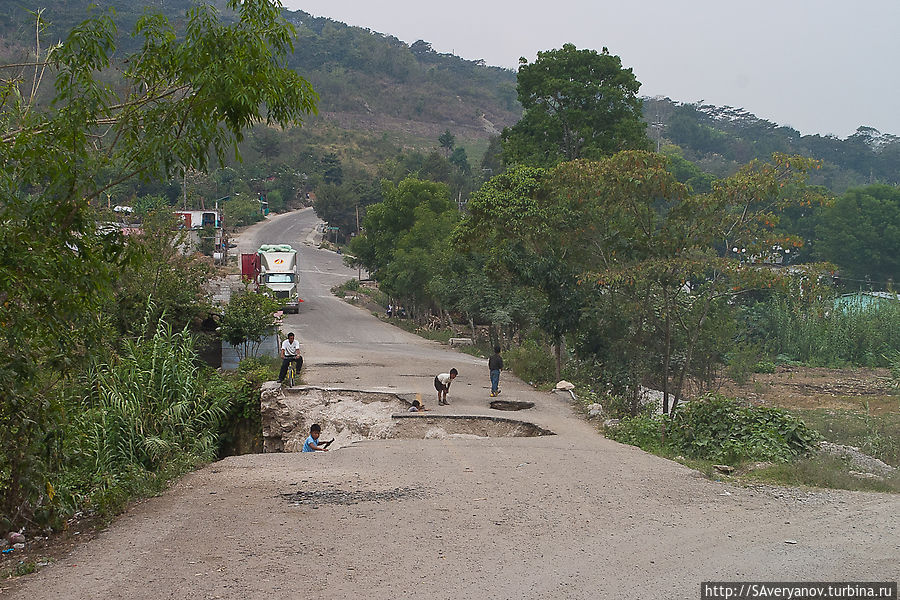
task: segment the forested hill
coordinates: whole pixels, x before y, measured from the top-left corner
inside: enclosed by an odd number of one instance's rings
[[[495,133],[516,121],[521,111],[516,98],[515,73],[509,70],[485,66],[483,61],[468,61],[451,54],[437,54],[427,42],[421,40],[409,45],[393,37],[346,25],[329,19],[317,17],[298,11],[288,14],[299,31],[293,61],[298,70],[310,79],[322,98],[321,111],[355,115],[360,123],[375,123],[379,118],[396,119],[437,124],[442,130],[448,127],[470,129],[477,135]]]
[[[669,144],[679,147],[683,157],[695,163],[704,171],[720,176],[731,174],[740,166],[755,158],[766,159],[776,152],[809,156],[823,161],[823,168],[814,175],[814,181],[839,193],[851,187],[875,183],[900,184],[900,137],[868,127],[859,127],[855,134],[844,139],[828,135],[802,135],[797,130],[761,119],[741,108],[715,106],[704,104],[681,104],[666,98],[645,98],[644,103],[644,118],[651,127],[647,134],[654,140],[660,139],[662,146]]]
[[[285,11],[298,33],[290,64],[310,81],[320,96],[319,116],[310,118],[304,128],[307,144],[319,150],[314,154],[329,153],[374,173],[379,163],[401,148],[427,151],[436,147],[439,134],[448,129],[476,163],[491,137],[517,121],[522,112],[516,96],[516,74],[509,70],[433,51],[430,44],[420,40],[409,45],[395,37],[297,11]],[[644,98],[644,113],[649,137],[668,153],[677,153],[714,176],[726,176],[753,158],[767,159],[774,152],[797,153],[823,160],[825,166],[815,174],[815,182],[838,192],[868,183],[900,184],[900,138],[863,127],[847,139],[818,135],[801,135],[797,130],[761,119],[740,108],[678,103],[667,98]],[[43,0],[44,18],[50,24],[41,41],[44,46],[61,38],[88,14],[113,9],[123,39],[146,8],[161,11],[175,23],[182,22],[191,0],[157,0],[146,5],[125,0]],[[33,1],[9,0],[0,4],[0,63],[18,63],[34,45]],[[223,0],[214,1],[226,13]]]
[[[460,141],[481,140],[479,146],[487,147],[487,139],[518,120],[521,110],[516,98],[516,74],[508,69],[486,66],[483,61],[468,61],[451,54],[436,53],[427,42],[421,40],[409,45],[394,37],[299,11],[285,11],[287,18],[298,29],[291,65],[312,83],[320,97],[319,116],[307,124],[314,129],[323,127],[388,134],[391,141],[403,147],[421,147],[426,141],[433,147],[440,133],[449,128]],[[89,6],[94,4],[93,15],[113,8],[120,33],[124,38],[144,10],[145,4],[122,0],[43,0],[44,17],[50,24],[43,41],[44,45],[58,40],[88,15]],[[9,62],[34,45],[33,1],[13,0],[0,5],[0,62]],[[191,3],[187,0],[158,0],[146,5],[150,10],[159,10],[174,23],[181,23]],[[215,0],[215,4],[225,13],[225,2]],[[128,41],[123,39],[123,48],[128,49]]]

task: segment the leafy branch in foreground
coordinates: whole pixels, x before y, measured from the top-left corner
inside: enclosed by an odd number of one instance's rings
[[[0,66],[0,260],[0,436],[0,518],[10,515],[25,516],[36,508],[48,469],[46,446],[61,426],[60,399],[54,388],[79,360],[89,363],[111,345],[108,324],[101,308],[112,293],[123,246],[118,233],[104,233],[90,202],[128,178],[164,179],[189,169],[205,170],[212,156],[222,160],[230,148],[236,153],[244,129],[259,121],[286,127],[316,110],[317,97],[308,82],[286,66],[292,47],[293,27],[282,18],[280,3],[267,0],[228,0],[237,18],[225,24],[211,5],[198,5],[188,11],[182,36],[163,16],[147,14],[138,21],[132,35],[139,40],[140,50],[127,56],[117,53],[117,29],[111,15],[90,18],[73,29],[61,44],[41,53],[39,36],[35,65]],[[107,83],[111,69],[120,71],[124,85],[115,87]],[[41,86],[52,76],[53,90],[45,94]],[[84,353],[70,352],[73,340]]]

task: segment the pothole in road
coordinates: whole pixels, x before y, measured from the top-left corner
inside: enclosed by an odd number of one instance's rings
[[[361,363],[339,362],[319,362],[314,365],[317,367],[359,367],[363,366],[370,367],[383,367],[386,365],[375,363]]]
[[[461,415],[426,413],[408,413],[410,401],[397,393],[328,389],[306,386],[283,390],[278,385],[265,384],[262,391],[261,410],[264,452],[300,452],[313,422],[322,427],[322,439],[335,439],[331,449],[337,449],[361,440],[372,439],[470,439],[494,437],[530,437],[554,435],[552,431],[526,421],[490,415]]]
[[[499,437],[535,437],[555,434],[551,431],[529,422],[501,417],[474,415],[419,415],[414,413],[392,414],[395,425],[393,438],[420,439]]]
[[[510,411],[518,411],[533,408],[535,403],[531,402],[519,401],[500,400],[495,400],[490,402],[490,408],[495,410]]]

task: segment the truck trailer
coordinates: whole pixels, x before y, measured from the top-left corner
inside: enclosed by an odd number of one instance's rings
[[[259,276],[258,283],[270,289],[276,299],[284,302],[283,311],[288,312],[299,313],[299,299],[297,252],[290,245],[281,244],[279,245],[262,245],[257,252],[259,259]]]

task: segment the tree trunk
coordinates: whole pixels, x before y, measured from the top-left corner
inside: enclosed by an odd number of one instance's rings
[[[555,346],[556,380],[561,381],[562,350],[563,345],[564,341],[564,338],[560,337],[556,341]]]
[[[694,349],[698,341],[711,306],[711,302],[707,302],[700,317],[695,331],[688,344],[684,364],[678,376],[677,382],[674,390],[674,398],[671,412],[673,414],[679,402],[685,378],[691,363]]]
[[[663,305],[666,306],[665,327],[664,369],[663,370],[663,414],[669,414],[669,377],[671,365],[671,319],[668,307],[668,297]]]
[[[631,409],[630,407],[631,416],[637,416],[640,408],[639,390],[640,388],[638,373],[635,371],[632,372],[632,380]]]

